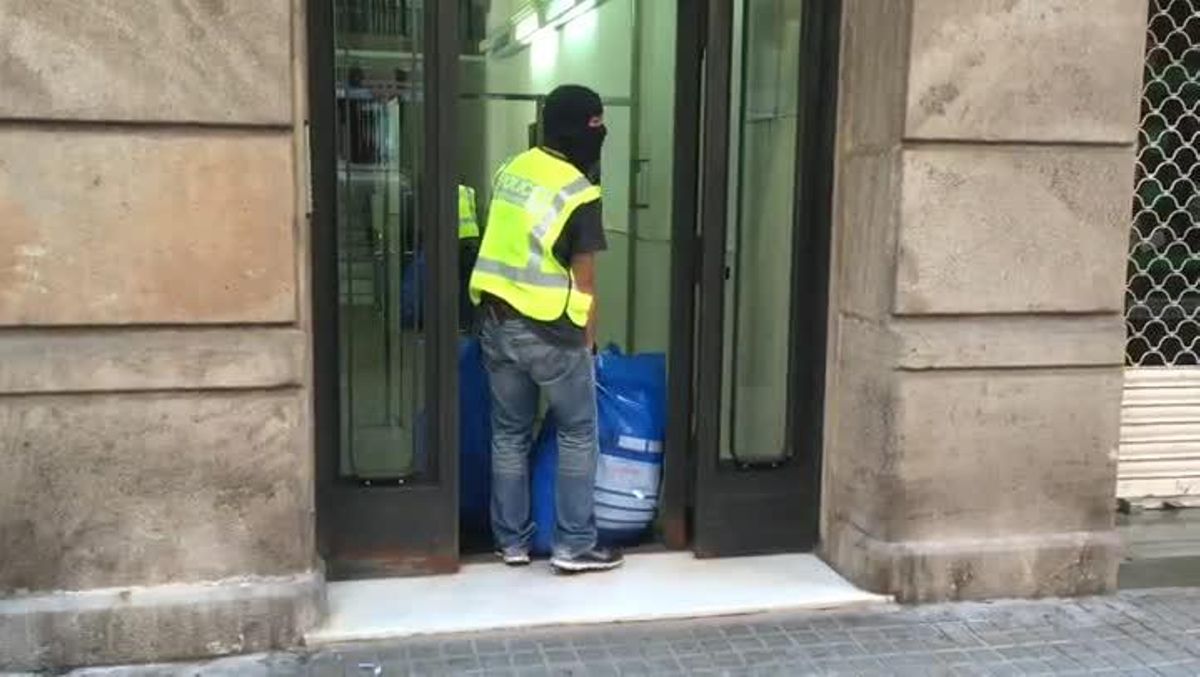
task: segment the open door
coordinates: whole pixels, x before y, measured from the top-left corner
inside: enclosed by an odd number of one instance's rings
[[[817,540],[822,411],[824,385],[834,98],[838,3],[813,1],[709,0],[703,73],[704,97],[700,183],[695,421],[693,547],[698,556],[707,557],[808,550]]]
[[[457,209],[447,121],[453,118],[458,46],[457,3],[368,0],[321,0],[308,3],[310,66],[310,141],[312,149],[312,271],[318,543],[332,578],[446,572],[458,568],[457,459]]]

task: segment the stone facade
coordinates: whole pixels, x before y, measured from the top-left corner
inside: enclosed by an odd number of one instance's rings
[[[1126,0],[845,0],[843,34],[823,525],[824,555],[841,572],[865,587],[910,601],[1097,593],[1113,590],[1120,553],[1112,520],[1123,345],[1122,302],[1146,2]]]
[[[302,2],[290,0],[184,0],[147,7],[141,0],[2,0],[0,9],[0,259],[0,466],[0,670],[185,657],[292,645],[317,620],[323,587],[315,556],[304,231],[302,122],[305,114]]]
[[[315,542],[306,183],[304,0],[176,0],[146,12],[144,0],[0,0],[0,467],[0,670],[183,658],[296,645],[320,616],[324,584]],[[1119,551],[1112,519],[1123,338],[1121,308],[1146,5],[1144,0],[844,0],[821,553],[858,585],[908,601],[1095,593],[1113,590]]]

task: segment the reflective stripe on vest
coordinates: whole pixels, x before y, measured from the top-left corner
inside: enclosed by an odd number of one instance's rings
[[[533,149],[520,155],[501,169],[496,178],[488,224],[470,284],[471,298],[478,304],[484,291],[500,297],[524,315],[543,321],[552,321],[566,314],[574,324],[585,327],[592,296],[574,288],[571,272],[553,256],[552,248],[572,211],[580,205],[599,199],[601,191],[570,164],[540,149]]]
[[[567,288],[571,282],[568,277],[560,273],[545,273],[542,267],[548,252],[543,251],[542,242],[552,225],[562,216],[562,212],[570,200],[593,186],[586,177],[581,177],[556,193],[550,208],[529,233],[529,261],[523,269],[498,261],[482,258],[477,262],[476,269],[504,276],[515,281],[555,288]]]
[[[458,239],[478,238],[480,234],[476,213],[475,189],[462,185],[458,185]]]

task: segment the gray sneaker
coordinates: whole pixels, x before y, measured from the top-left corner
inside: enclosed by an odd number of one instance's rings
[[[527,549],[519,546],[510,546],[509,548],[496,549],[496,555],[502,560],[505,565],[515,567],[529,565],[531,562],[531,558]]]
[[[619,551],[608,548],[596,547],[586,552],[571,557],[556,555],[551,559],[551,565],[555,572],[568,574],[605,571],[620,567],[624,562],[623,556]]]

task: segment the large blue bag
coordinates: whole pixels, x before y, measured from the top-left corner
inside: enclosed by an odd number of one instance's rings
[[[490,533],[491,468],[491,402],[488,376],[483,363],[482,352],[478,338],[465,336],[459,338],[458,361],[459,395],[459,504],[460,526],[463,531],[478,533]],[[418,473],[428,470],[429,462],[425,439],[426,414],[423,409],[418,412],[414,425],[415,469]]]
[[[459,343],[459,436],[460,524],[464,530],[490,534],[491,464],[491,401],[488,376],[484,366],[481,347],[477,337],[462,337]]]
[[[423,297],[426,277],[425,270],[425,259],[423,251],[412,254],[405,254],[402,259],[402,266],[400,286],[401,291],[400,300],[401,307],[400,320],[402,328],[420,330],[423,326]]]
[[[614,546],[630,545],[641,540],[653,524],[658,506],[666,412],[666,362],[663,353],[624,355],[613,346],[598,355],[596,366],[599,449],[594,497],[600,544]],[[535,447],[532,471],[531,508],[536,529],[532,546],[534,554],[545,555],[552,549],[555,523],[555,479],[558,457],[557,430],[549,417],[544,424]]]

